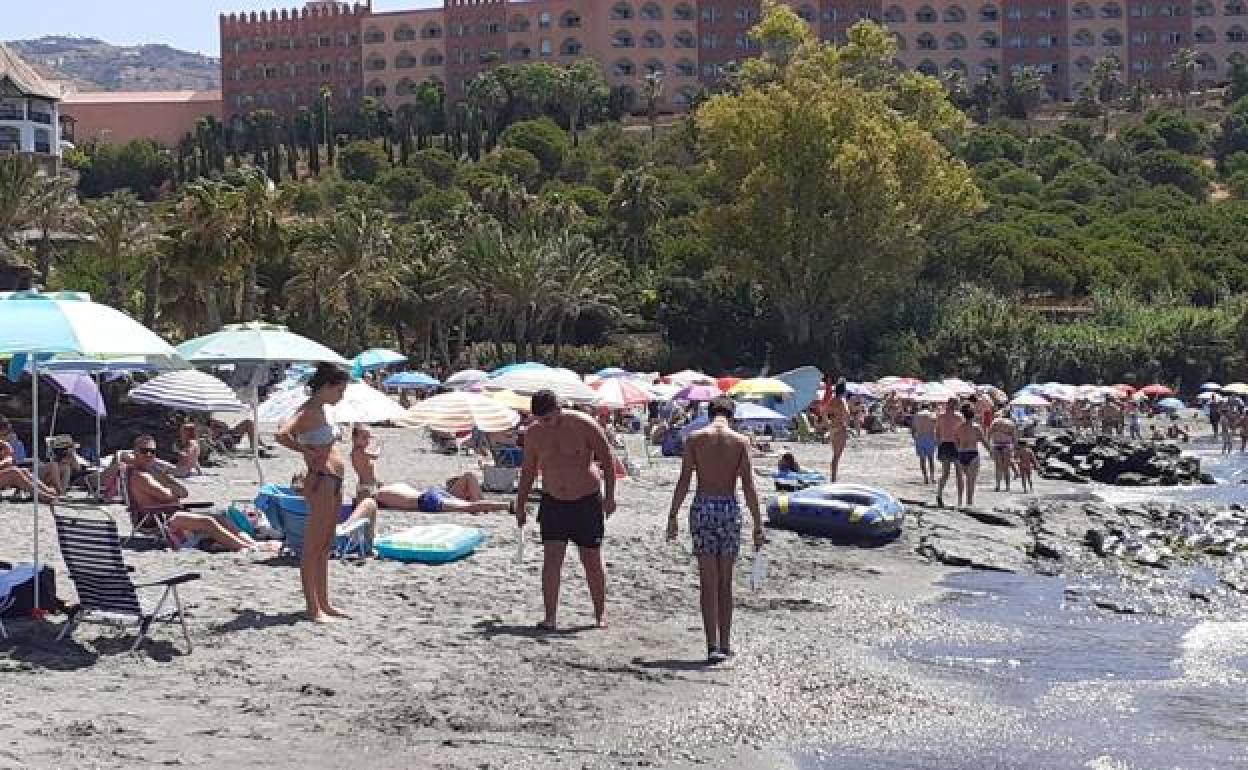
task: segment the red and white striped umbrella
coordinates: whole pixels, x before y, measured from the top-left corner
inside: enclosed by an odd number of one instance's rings
[[[640,385],[627,378],[616,377],[601,380],[591,387],[597,392],[602,404],[612,409],[624,409],[647,405],[651,399],[650,394]]]
[[[507,431],[519,422],[519,414],[490,397],[480,394],[464,392],[450,392],[422,401],[411,408],[404,417],[396,420],[396,424],[412,427],[424,427],[444,432],[457,432],[475,428],[488,433]]]

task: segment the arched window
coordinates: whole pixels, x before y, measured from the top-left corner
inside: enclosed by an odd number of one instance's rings
[[[416,33],[413,28],[406,24],[400,24],[395,30],[393,39],[398,42],[407,42],[416,39]]]
[[[1199,0],[1193,4],[1193,15],[1197,17],[1212,17],[1215,13],[1213,3],[1208,0]]]
[[[1224,11],[1224,15],[1229,16],[1239,16],[1245,14],[1245,4],[1240,0],[1228,0],[1225,5]]]
[[[612,8],[610,18],[615,21],[629,20],[633,18],[633,10],[631,4],[624,2],[617,2]]]
[[[690,49],[696,47],[696,41],[692,33],[686,30],[682,30],[673,37],[673,47],[678,48],[685,48]]]
[[[938,18],[934,9],[928,5],[923,5],[914,14],[915,21],[921,23],[935,23]]]
[[[634,47],[634,40],[632,34],[626,30],[619,30],[612,36],[611,43],[612,47],[617,48],[630,48]]]
[[[580,56],[583,50],[583,46],[581,42],[574,38],[567,38],[562,43],[560,47],[560,55],[565,56]]]
[[[1000,46],[1000,38],[994,31],[984,31],[979,37],[979,47],[985,49],[998,49]]]
[[[999,67],[998,62],[994,59],[986,59],[981,61],[978,67],[978,73],[982,76],[992,75],[995,76],[999,74]]]
[[[369,27],[364,34],[364,42],[372,44],[384,43],[386,41],[386,37],[384,31],[376,27]]]
[[[955,58],[950,60],[946,66],[946,71],[953,72],[957,72],[965,75],[968,71],[965,63],[961,59]]]
[[[418,61],[413,55],[406,51],[402,51],[396,56],[394,65],[396,69],[404,69],[413,68],[418,65]]]
[[[945,38],[944,45],[944,49],[955,50],[963,50],[968,46],[965,38],[962,34],[955,32],[950,34]]]
[[[921,73],[932,76],[936,76],[939,74],[939,70],[936,64],[929,59],[925,59],[918,64],[916,70]]]
[[[428,49],[422,57],[422,65],[429,67],[443,66],[444,62],[444,55],[440,50],[434,49]]]
[[[994,4],[989,3],[981,6],[978,14],[980,22],[989,22],[987,23],[997,22],[1000,18],[1000,9]]]
[[[938,46],[936,38],[932,34],[924,32],[916,38],[916,47],[920,50],[936,50]]]
[[[1090,72],[1093,63],[1090,57],[1086,56],[1081,56],[1075,61],[1074,66],[1077,71],[1082,72]]]
[[[697,73],[697,68],[695,63],[689,59],[685,58],[678,61],[675,66],[676,74],[681,77],[695,77]]]
[[[946,8],[943,13],[943,20],[947,23],[962,23],[966,21],[966,13],[960,6],[954,5]]]
[[[613,75],[620,77],[630,77],[636,74],[635,66],[631,60],[625,59],[615,61],[612,70]]]
[[[386,60],[378,55],[374,55],[367,60],[366,65],[366,69],[370,71],[382,71],[386,69]]]
[[[1226,31],[1226,39],[1230,42],[1242,43],[1243,42],[1248,41],[1248,33],[1246,33],[1243,27],[1239,25],[1235,25]]]
[[[662,36],[655,30],[649,30],[642,36],[641,47],[653,49],[664,47],[664,41]]]
[[[900,6],[896,5],[892,5],[887,8],[883,15],[883,20],[887,23],[904,23],[906,20],[906,14],[904,9]]]
[[[422,28],[421,37],[425,39],[442,39],[443,33],[441,26],[434,22],[430,22]]]
[[[528,31],[530,24],[528,17],[521,14],[513,15],[508,25],[508,31],[515,33],[524,32]]]
[[[1120,4],[1116,2],[1109,2],[1101,6],[1100,12],[1101,18],[1110,18],[1115,19],[1122,18],[1122,9]]]
[[[1198,43],[1212,43],[1216,42],[1216,34],[1209,26],[1201,26],[1194,31],[1193,36],[1194,41]]]
[[[530,47],[524,43],[517,43],[509,49],[509,61],[523,61],[531,58],[532,52]]]
[[[1109,29],[1102,32],[1101,39],[1103,45],[1111,47],[1117,47],[1122,45],[1123,37],[1121,33],[1115,29]]]
[[[1084,20],[1095,18],[1095,13],[1091,5],[1086,2],[1076,2],[1071,9],[1071,19]]]
[[[662,10],[658,4],[654,2],[647,2],[642,7],[640,11],[640,18],[644,20],[653,21],[657,21],[662,19]]]
[[[387,91],[385,84],[375,79],[374,81],[370,82],[365,92],[370,96],[377,98],[385,98]]]
[[[645,70],[647,74],[657,74],[662,75],[666,74],[666,69],[662,61],[655,59],[651,59],[645,63]]]
[[[1095,36],[1088,29],[1080,29],[1071,37],[1071,45],[1075,47],[1087,47],[1094,46],[1096,42]]]
[[[561,15],[559,24],[561,28],[570,29],[582,27],[582,18],[580,14],[575,11],[569,10]]]

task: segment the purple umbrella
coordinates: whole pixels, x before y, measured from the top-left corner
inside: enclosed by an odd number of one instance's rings
[[[694,384],[686,386],[673,395],[673,400],[679,400],[691,402],[709,402],[723,394],[718,387],[714,385],[706,385]]]
[[[68,396],[91,413],[98,416],[107,416],[107,410],[100,392],[93,378],[87,374],[68,372],[50,372],[45,375],[52,383],[57,390]]]

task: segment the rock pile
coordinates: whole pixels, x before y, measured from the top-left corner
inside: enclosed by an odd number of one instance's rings
[[[1104,436],[1093,438],[1065,433],[1041,438],[1036,441],[1035,450],[1042,477],[1081,483],[1092,481],[1123,486],[1167,486],[1216,483],[1211,475],[1201,472],[1199,458],[1182,456],[1177,444],[1118,440]]]

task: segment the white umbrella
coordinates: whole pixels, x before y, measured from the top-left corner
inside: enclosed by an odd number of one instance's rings
[[[448,388],[456,390],[464,389],[470,386],[484,381],[489,379],[489,373],[476,369],[467,369],[454,374],[445,380],[444,385]]]
[[[667,378],[670,383],[683,386],[694,384],[701,384],[716,385],[716,380],[701,372],[690,370],[684,370],[671,374]]]
[[[1032,392],[1024,392],[1014,398],[1010,403],[1015,406],[1032,407],[1046,407],[1050,405],[1049,401],[1037,394]]]
[[[26,354],[32,357],[32,440],[33,478],[39,479],[39,413],[38,408],[39,356],[43,354],[73,354],[90,358],[135,357],[154,367],[173,369],[185,367],[185,362],[171,345],[130,317],[111,307],[93,302],[88,294],[73,292],[41,293],[37,291],[0,292],[0,354]],[[36,492],[33,496],[33,556],[35,575],[39,575],[39,496]],[[39,581],[35,580],[33,601],[35,608],[39,606]]]
[[[657,383],[647,386],[651,394],[657,399],[664,402],[671,401],[679,391],[683,389],[681,385]]]
[[[640,406],[644,406],[650,402],[651,397],[643,385],[630,379],[621,377],[614,377],[600,380],[594,389],[604,405],[612,409],[620,410]]]
[[[397,421],[407,415],[406,411],[388,396],[365,383],[356,381],[349,383],[340,402],[329,406],[329,417],[336,423],[377,423]],[[257,419],[263,425],[278,425],[292,418],[298,409],[307,401],[309,394],[305,386],[276,392],[257,407]]]
[[[414,427],[426,427],[432,430],[450,433],[474,429],[489,433],[506,431],[515,426],[520,418],[518,413],[488,396],[464,392],[455,392],[438,395],[420,402],[414,406],[402,417],[395,422],[401,426]]]
[[[566,370],[550,369],[519,369],[490,380],[487,384],[488,389],[507,389],[523,395],[532,395],[541,390],[550,390],[563,402],[575,404],[593,404],[599,401],[598,395],[576,375]]]
[[[206,373],[195,370],[185,370],[162,374],[132,389],[128,394],[130,399],[136,402],[154,404],[187,411],[218,412],[231,412],[244,411],[249,407],[239,400],[232,389],[219,379]]]

